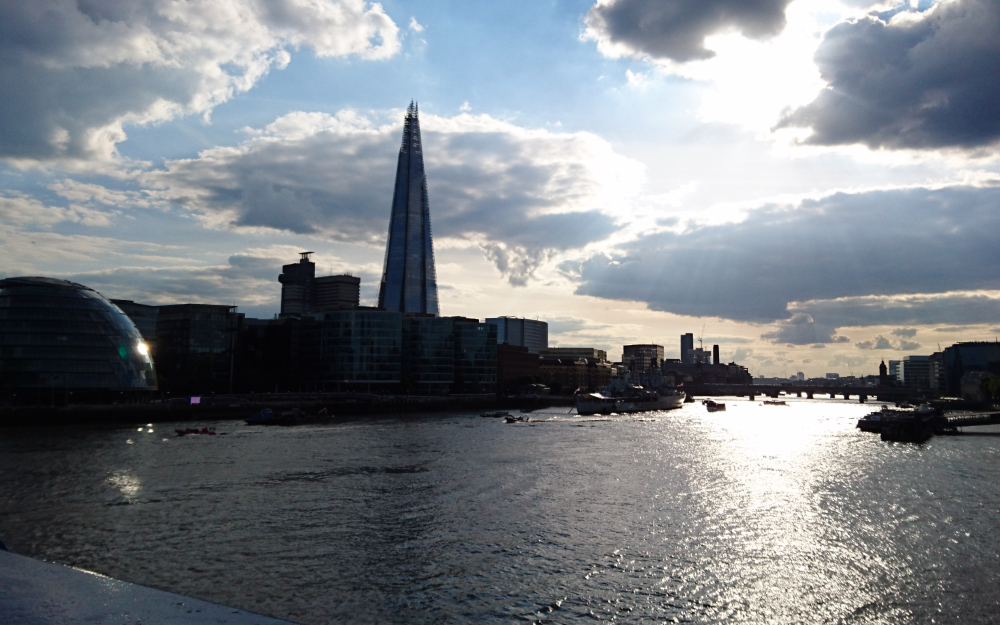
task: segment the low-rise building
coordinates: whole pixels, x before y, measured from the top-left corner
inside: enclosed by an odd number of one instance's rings
[[[498,395],[504,396],[518,393],[520,388],[525,385],[538,383],[542,381],[540,370],[540,359],[538,355],[531,353],[527,347],[505,344],[498,344],[497,349],[497,391]]]

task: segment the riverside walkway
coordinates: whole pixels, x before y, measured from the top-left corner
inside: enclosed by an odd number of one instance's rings
[[[46,562],[0,550],[0,621],[5,625],[76,625],[82,623],[97,625],[134,625],[139,624],[202,625],[209,623],[223,625],[295,625],[294,623],[122,581],[91,572]]]

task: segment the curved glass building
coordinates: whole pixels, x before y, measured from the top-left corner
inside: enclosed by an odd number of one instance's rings
[[[29,401],[35,396],[48,403],[51,397],[65,398],[73,391],[89,391],[91,396],[104,391],[156,391],[157,383],[152,360],[138,330],[125,314],[96,291],[77,283],[42,277],[20,277],[0,280],[0,389],[9,397],[21,392],[22,400]]]

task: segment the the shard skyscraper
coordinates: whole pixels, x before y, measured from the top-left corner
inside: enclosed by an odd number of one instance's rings
[[[378,306],[390,311],[439,314],[426,179],[424,168],[417,106],[411,102],[406,114],[401,148],[399,153],[384,267],[379,294]]]

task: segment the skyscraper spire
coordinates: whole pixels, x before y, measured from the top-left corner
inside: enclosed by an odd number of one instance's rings
[[[391,311],[439,314],[436,279],[432,242],[428,200],[417,105],[411,101],[406,113],[401,147],[399,153],[383,274],[380,286],[378,306]]]

